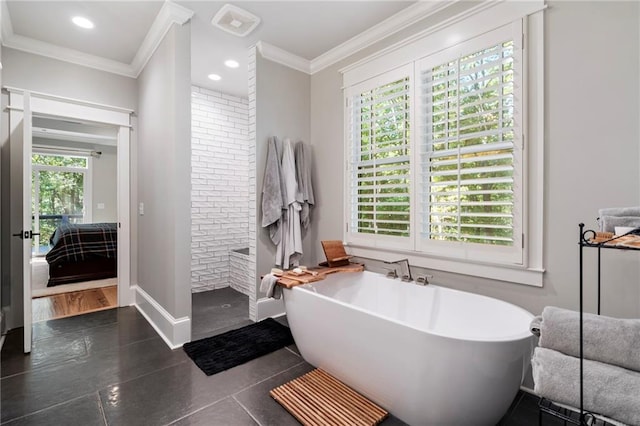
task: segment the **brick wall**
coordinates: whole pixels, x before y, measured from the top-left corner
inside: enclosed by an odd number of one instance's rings
[[[248,131],[248,100],[198,87],[192,86],[192,165],[191,178],[192,238],[191,249],[192,253],[191,282],[193,292],[209,290],[229,286],[229,250],[249,247],[249,154]]]
[[[242,293],[248,296],[251,296],[251,285],[254,285],[252,279],[253,274],[250,273],[249,260],[249,256],[250,255],[231,250],[229,254],[230,255],[229,262],[230,267],[229,278],[230,285],[233,289]]]

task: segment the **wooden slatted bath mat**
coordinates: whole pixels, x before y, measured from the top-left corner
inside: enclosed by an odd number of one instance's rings
[[[367,399],[322,370],[316,369],[270,391],[270,395],[298,420],[302,425],[325,426],[358,425],[366,426],[377,425],[388,417],[388,412]]]

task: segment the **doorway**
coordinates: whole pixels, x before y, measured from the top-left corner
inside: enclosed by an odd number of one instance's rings
[[[130,110],[17,89],[8,88],[9,96],[9,109],[11,160],[11,176],[22,176],[22,180],[12,183],[12,198],[17,199],[22,198],[23,202],[12,205],[11,218],[10,222],[13,229],[22,229],[14,235],[21,239],[13,239],[11,254],[11,272],[12,276],[11,299],[11,314],[14,324],[24,324],[24,352],[29,353],[31,348],[32,300],[32,263],[34,252],[33,238],[39,233],[34,228],[34,219],[32,197],[32,158],[34,137],[40,128],[37,124],[40,119],[68,123],[76,125],[110,129],[111,139],[115,138],[117,171],[115,175],[117,191],[116,221],[113,225],[117,238],[110,242],[115,248],[117,255],[107,259],[106,263],[112,263],[116,271],[117,281],[117,291],[114,298],[117,306],[128,306],[132,299],[130,284],[130,216],[129,183]],[[75,270],[80,276],[90,270],[95,270],[94,265],[83,263],[84,270]],[[57,129],[58,133],[65,132],[67,137],[72,133],[81,133],[76,131]],[[87,211],[82,211],[83,218]],[[53,274],[50,269],[50,280]]]
[[[117,239],[117,149],[116,128],[112,126],[100,126],[34,116],[32,135],[32,210],[34,237],[32,241],[32,317],[34,323],[42,321],[84,314],[117,307],[117,277],[116,262],[101,262],[94,265],[95,271],[79,273],[71,268],[66,276],[57,272],[72,262],[98,260],[106,256],[117,258],[117,247],[108,245]],[[82,252],[75,253],[67,244],[83,244]],[[106,238],[95,238],[86,234],[87,230],[93,233],[98,232]],[[65,249],[70,255],[62,257],[55,254]],[[74,237],[66,236],[67,232],[74,232]],[[48,256],[53,248],[53,256]]]

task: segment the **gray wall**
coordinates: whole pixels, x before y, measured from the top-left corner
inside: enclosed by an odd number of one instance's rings
[[[135,79],[114,74],[12,49],[5,47],[2,52],[2,61],[4,68],[3,85],[87,101],[126,108],[134,110],[137,106],[137,91]]]
[[[190,85],[190,23],[182,26],[173,25],[139,77],[138,129],[137,168],[136,174],[138,202],[144,203],[144,215],[137,217],[138,285],[175,318],[189,316],[191,311],[190,290]]]
[[[107,222],[117,222],[117,153],[115,148],[109,148],[105,147],[101,149],[102,155],[98,158],[94,158],[92,162],[93,171],[92,176],[92,220],[94,223]],[[103,209],[97,208],[100,203],[104,205]]]
[[[137,80],[11,49],[4,47],[1,54],[3,68],[2,84],[8,86],[126,108],[135,109],[137,105]],[[0,150],[2,154],[1,175],[2,233],[3,237],[21,229],[21,203],[10,200],[20,200],[22,192],[21,171],[21,153],[19,149],[11,150],[9,142],[9,112],[2,107],[1,119]],[[14,308],[8,325],[13,328],[22,325],[22,291],[21,256],[13,256],[13,269],[11,265],[11,246],[12,242],[19,255],[20,245],[17,238],[15,243],[9,238],[2,238],[2,302],[5,307],[11,304]],[[3,107],[7,103],[7,96],[3,93],[2,100]]]
[[[467,276],[430,271],[439,284],[492,296],[512,302],[538,314],[546,304],[574,308],[578,307],[578,222],[594,227],[599,207],[640,205],[639,143],[640,91],[639,6],[637,2],[558,2],[550,2],[545,17],[545,154],[544,265],[546,269],[543,289]],[[311,138],[315,154],[317,208],[313,227],[319,239],[342,239],[344,173],[342,79],[339,69],[430,24],[434,18],[419,24],[312,76],[311,81]],[[603,254],[603,314],[640,317],[639,255],[635,253],[609,251]],[[587,302],[589,310],[595,309],[594,252],[586,253]]]
[[[258,282],[261,274],[268,273],[275,264],[275,248],[270,239],[267,230],[261,227],[262,211],[261,207],[262,199],[261,193],[267,152],[267,141],[270,136],[276,136],[282,140],[287,137],[294,142],[301,140],[308,143],[310,139],[310,76],[306,74],[281,65],[263,58],[257,53],[256,62],[256,183],[257,195],[256,199],[257,243],[256,253],[257,275]],[[303,256],[301,264],[311,264],[310,260],[315,257],[312,235],[308,234],[303,241]],[[259,298],[265,295],[257,293]]]

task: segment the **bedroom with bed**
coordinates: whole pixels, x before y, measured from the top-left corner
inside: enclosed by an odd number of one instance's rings
[[[34,322],[109,309],[117,306],[117,229],[116,141],[114,130],[109,128],[45,118],[34,117],[33,131],[32,180],[32,211],[34,235],[32,250],[32,309]]]

